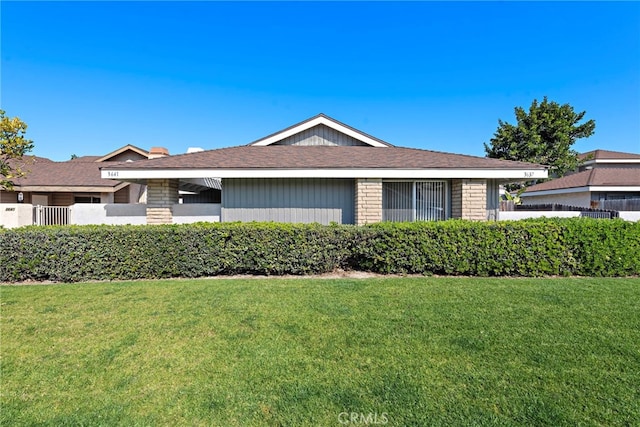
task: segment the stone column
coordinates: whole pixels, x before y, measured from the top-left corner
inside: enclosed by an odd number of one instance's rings
[[[174,204],[178,203],[178,179],[151,179],[147,181],[147,224],[169,224],[173,223],[172,209]]]
[[[355,221],[356,225],[363,225],[369,223],[382,222],[382,179],[355,179]]]
[[[452,184],[451,196],[452,198],[452,217],[457,218],[483,221],[487,220],[487,183],[485,179],[453,179]]]

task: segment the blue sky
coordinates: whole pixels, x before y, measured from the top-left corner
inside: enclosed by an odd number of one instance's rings
[[[574,148],[580,152],[597,148],[640,153],[640,3],[558,2],[136,2],[1,2],[1,106],[9,116],[18,116],[30,125],[27,134],[35,143],[33,154],[62,161],[76,155],[105,154],[129,143],[145,149],[163,145],[173,154],[186,152],[188,147],[214,148],[246,144],[322,112],[338,120],[395,145],[484,156],[483,142],[489,142],[500,120],[515,123],[513,109],[548,95],[550,100],[570,104],[596,122],[596,135],[577,142]]]

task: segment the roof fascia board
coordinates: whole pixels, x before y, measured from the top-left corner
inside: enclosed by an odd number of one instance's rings
[[[55,186],[37,185],[15,186],[14,191],[31,192],[90,192],[113,193],[125,187],[128,183],[122,182],[115,186]]]
[[[589,186],[589,191],[606,192],[631,192],[640,191],[640,185],[630,185],[628,186]]]
[[[588,192],[590,187],[584,186],[582,187],[577,187],[561,189],[546,190],[536,191],[527,191],[521,194],[521,197],[537,196],[552,195],[565,194],[583,192]]]
[[[590,165],[595,164],[636,164],[636,163],[640,164],[640,159],[635,158],[621,159],[608,159],[594,159],[586,161],[581,165],[581,167]]]
[[[363,134],[333,121],[323,116],[320,116],[292,128],[283,131],[266,138],[253,143],[250,145],[257,146],[267,146],[275,143],[281,140],[321,124],[325,125],[331,128],[375,147],[386,147],[388,146]]]
[[[212,169],[144,170],[111,168],[101,171],[101,178],[123,180],[203,178],[394,178],[398,179],[441,178],[453,179],[460,178],[510,179],[515,180],[526,180],[548,178],[547,170],[537,169]]]

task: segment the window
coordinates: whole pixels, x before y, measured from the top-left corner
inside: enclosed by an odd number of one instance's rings
[[[383,182],[383,221],[427,221],[444,220],[448,218],[448,187],[446,181],[392,181],[388,182]]]
[[[86,196],[75,196],[74,199],[74,203],[99,203],[101,202],[100,197]]]

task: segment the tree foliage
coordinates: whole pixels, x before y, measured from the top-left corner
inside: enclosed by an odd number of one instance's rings
[[[571,148],[577,139],[590,137],[595,132],[595,120],[589,120],[581,124],[586,112],[576,113],[571,105],[567,104],[561,105],[554,101],[548,102],[546,95],[541,103],[534,99],[527,113],[522,107],[515,107],[516,125],[511,124],[498,120],[499,125],[489,146],[485,142],[484,146],[487,157],[510,160],[531,162],[549,166],[551,174],[556,177],[564,176],[568,172],[577,169],[580,163],[577,152]]]
[[[11,190],[14,186],[13,179],[19,178],[25,174],[21,164],[22,157],[28,152],[33,149],[33,142],[25,138],[25,133],[28,126],[17,117],[10,118],[5,116],[5,111],[0,109],[0,189],[7,189]]]

